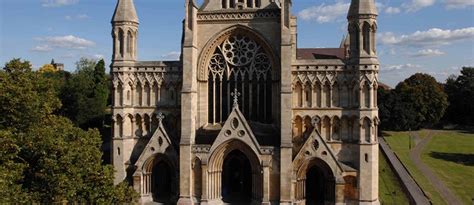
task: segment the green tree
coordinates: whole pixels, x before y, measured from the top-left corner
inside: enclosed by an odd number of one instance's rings
[[[51,72],[57,72],[56,68],[51,64],[47,64],[43,65],[41,68],[40,67],[38,71],[42,73]]]
[[[461,71],[461,75],[457,76],[452,76],[448,78],[445,86],[445,90],[448,95],[449,106],[447,110],[446,116],[447,120],[453,123],[464,125],[474,125],[474,67],[463,67]]]
[[[45,117],[61,106],[60,100],[58,99],[56,90],[51,89],[50,84],[54,83],[49,79],[45,78],[40,74],[36,72],[32,72],[31,66],[28,61],[23,61],[20,59],[14,59],[4,65],[3,72],[0,72],[0,106],[0,129],[13,129],[24,130],[28,127],[39,122]]]
[[[0,197],[0,204],[5,204],[9,202],[24,203],[28,202],[30,199],[27,193],[23,191],[21,184],[23,180],[23,171],[26,167],[26,163],[17,160],[17,155],[21,148],[16,144],[13,136],[11,132],[0,130],[0,195],[3,197]]]
[[[85,129],[94,127],[95,128],[99,128],[103,127],[103,123],[107,107],[107,101],[109,93],[108,80],[105,71],[105,62],[102,60],[98,61],[82,58],[79,62],[76,63],[77,69],[68,79],[61,95],[62,101],[65,106],[62,109],[62,113],[70,119],[77,125]]]
[[[113,168],[109,165],[104,165],[101,159],[102,155],[100,148],[102,142],[99,132],[95,129],[85,131],[75,126],[69,119],[54,114],[61,104],[58,97],[57,88],[51,85],[51,78],[41,73],[32,71],[29,62],[18,59],[14,59],[5,65],[4,69],[0,71],[0,134],[0,196],[0,203],[48,203],[59,202],[82,203],[99,203],[104,204],[132,202],[137,198],[137,194],[132,188],[125,184],[113,186]]]
[[[112,203],[122,201],[126,201],[119,191],[124,191],[128,193],[133,192],[127,189],[113,185],[113,167],[110,165],[103,165],[101,160],[102,154],[100,150],[101,142],[100,134],[96,129],[85,131],[76,127],[66,118],[53,115],[43,121],[39,124],[32,127],[25,133],[19,136],[18,143],[23,145],[19,156],[27,161],[28,167],[24,173],[24,182],[23,187],[28,190],[34,201],[45,203],[59,202],[64,201],[86,203],[86,202],[103,203]]]
[[[442,88],[431,75],[425,74],[417,73],[397,85],[395,89],[385,93],[380,91],[378,92],[379,96],[380,117],[382,122],[382,129],[389,130],[398,130],[419,129],[419,128],[432,126],[438,123],[444,114],[447,107],[448,106],[447,97]]]

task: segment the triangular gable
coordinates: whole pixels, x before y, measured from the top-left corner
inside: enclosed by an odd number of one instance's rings
[[[330,147],[321,136],[317,130],[318,129],[314,129],[298,153],[293,160],[293,164],[295,169],[299,169],[303,162],[309,159],[316,157],[321,159],[327,163],[333,170],[334,174],[343,174],[344,170],[341,164],[337,159],[334,153]]]
[[[252,130],[244,116],[239,109],[238,106],[234,106],[231,113],[230,113],[228,118],[224,124],[216,139],[211,147],[210,152],[211,153],[221,145],[228,141],[233,140],[239,140],[243,142],[249,146],[256,154],[261,154],[260,146]]]
[[[144,163],[153,156],[157,154],[165,154],[171,152],[175,152],[172,142],[164,128],[163,124],[162,124],[161,120],[160,120],[158,128],[157,128],[152,136],[148,142],[144,150],[143,150],[135,164],[136,169],[135,174],[141,173]]]

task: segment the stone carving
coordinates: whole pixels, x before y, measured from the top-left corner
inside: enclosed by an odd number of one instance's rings
[[[280,18],[280,16],[279,12],[275,11],[262,11],[258,12],[243,12],[221,13],[207,13],[199,14],[197,17],[198,21],[202,22],[207,21],[219,21],[240,20],[248,20],[263,19],[276,18]]]

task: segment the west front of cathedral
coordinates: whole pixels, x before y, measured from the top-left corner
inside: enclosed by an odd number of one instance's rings
[[[325,204],[378,204],[378,122],[377,93],[379,64],[376,52],[377,13],[374,0],[352,0],[348,15],[348,35],[337,48],[297,48],[297,19],[291,12],[292,0],[206,0],[199,6],[192,0],[185,0],[181,57],[178,61],[137,61],[139,22],[133,0],[119,0],[112,20],[113,54],[111,73],[113,80],[113,92],[112,160],[115,170],[116,183],[127,180],[140,195],[140,203],[145,204]]]

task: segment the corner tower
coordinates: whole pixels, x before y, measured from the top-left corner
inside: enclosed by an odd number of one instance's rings
[[[136,40],[138,32],[138,19],[134,5],[133,0],[118,0],[117,5],[112,20],[113,54],[112,58],[111,73],[113,77],[113,91],[114,95],[113,99],[113,108],[114,116],[119,116],[113,118],[114,121],[112,147],[112,162],[116,170],[114,183],[118,184],[126,179],[133,150],[136,144],[134,124],[134,110],[137,101],[131,95],[135,96],[136,87],[131,80],[126,82],[119,80],[124,78],[118,76],[124,76],[123,67],[134,67],[136,60]]]
[[[113,56],[112,58],[114,62],[121,61],[136,61],[137,57],[137,40],[139,20],[136,11],[133,0],[118,0],[118,2],[113,16],[112,23],[113,28],[112,32],[113,42],[114,47],[113,50]]]
[[[348,15],[348,27],[350,43],[348,67],[354,70],[355,75],[358,80],[358,94],[354,97],[358,98],[359,112],[359,121],[357,124],[359,128],[359,157],[357,165],[359,172],[359,178],[358,182],[359,192],[359,200],[361,204],[379,204],[378,193],[378,144],[377,137],[378,115],[377,100],[378,74],[379,63],[376,51],[376,43],[377,17],[378,15],[374,0],[352,0]]]

